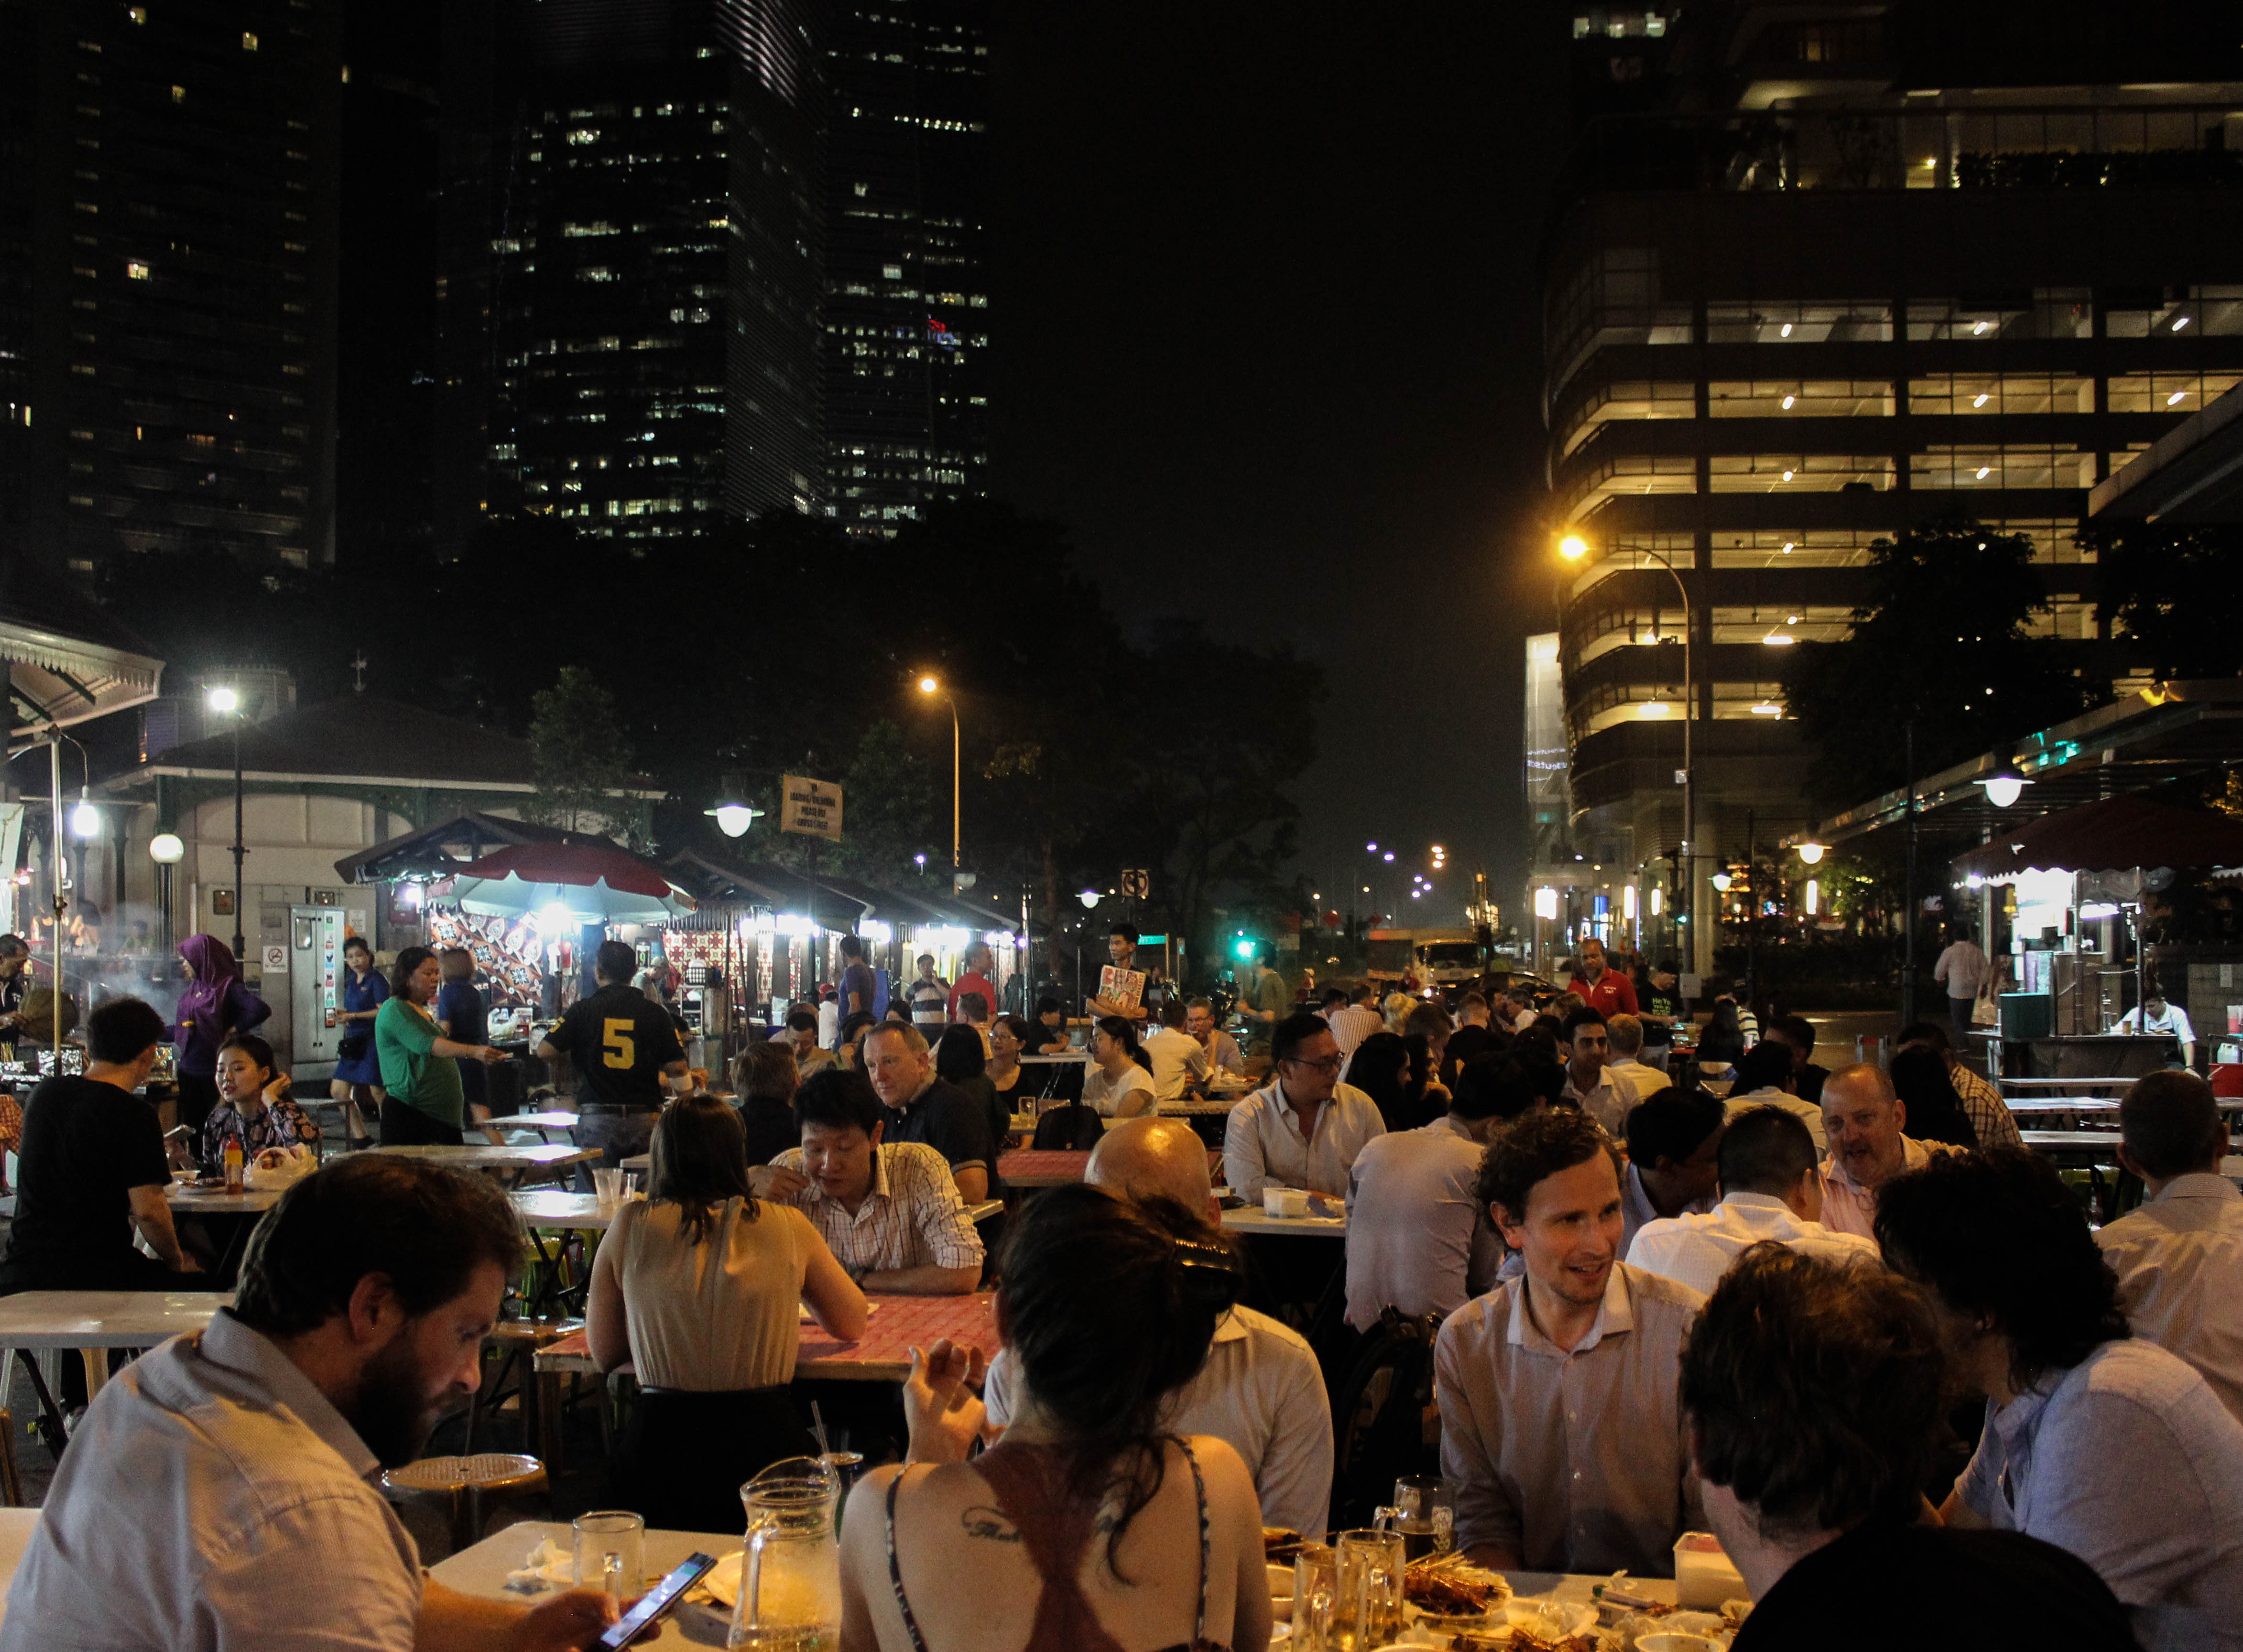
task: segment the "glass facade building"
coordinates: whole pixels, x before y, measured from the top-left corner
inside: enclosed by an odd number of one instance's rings
[[[259,566],[323,564],[333,557],[337,216],[342,65],[340,9],[306,0],[97,5],[26,0],[0,7],[0,558],[28,555],[84,577],[154,554],[232,555]]]
[[[983,494],[988,460],[986,357],[989,327],[986,183],[987,6],[983,0],[835,0],[827,22],[831,111],[826,217],[825,401],[833,511],[852,529],[888,533],[932,500]]]
[[[488,275],[488,511],[554,516],[595,537],[649,542],[709,531],[724,519],[775,508],[819,510],[825,500],[819,344],[818,106],[808,17],[781,0],[641,0],[638,4],[549,0],[518,14],[529,59],[509,130]]]
[[[1686,117],[1624,113],[1590,123],[1547,252],[1545,320],[1550,523],[1587,547],[1561,586],[1560,646],[1576,848],[1660,883],[1683,830],[1682,721],[1693,719],[1701,856],[1741,856],[1748,808],[1757,812],[1764,842],[1802,823],[1802,755],[1780,682],[1785,647],[1845,636],[1874,540],[1956,513],[2033,540],[2050,603],[2044,629],[2074,639],[2107,637],[2091,560],[2074,538],[2095,482],[2243,377],[2243,222],[2230,205],[2243,174],[2243,88],[2167,84],[2142,90],[1901,91],[1884,24],[1831,35],[1776,27],[1789,9],[1761,7],[1727,37],[1728,110]],[[1696,692],[1685,693],[1682,608],[1669,566],[1688,591]]]

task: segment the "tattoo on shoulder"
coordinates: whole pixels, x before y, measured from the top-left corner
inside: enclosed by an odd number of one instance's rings
[[[961,1527],[968,1536],[1007,1543],[1020,1542],[1020,1534],[1016,1526],[999,1509],[987,1505],[976,1505],[967,1507],[961,1514]]]

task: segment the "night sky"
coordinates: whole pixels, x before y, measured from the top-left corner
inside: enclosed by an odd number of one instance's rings
[[[1149,631],[1182,614],[1257,645],[1285,641],[1324,666],[1331,694],[1318,719],[1319,760],[1302,786],[1303,863],[1332,907],[1372,837],[1407,851],[1395,889],[1439,841],[1463,873],[1484,864],[1508,920],[1525,869],[1519,730],[1523,637],[1552,613],[1541,480],[1539,239],[1566,132],[1566,14],[1541,0],[1062,3],[1023,0],[1005,9],[994,35],[995,492],[1071,526],[1083,562],[1129,622]],[[1243,682],[1229,705],[1161,705],[1163,714],[1201,720],[1214,741],[1237,718],[1297,715]],[[1442,892],[1421,920],[1456,924],[1466,881],[1452,871]]]

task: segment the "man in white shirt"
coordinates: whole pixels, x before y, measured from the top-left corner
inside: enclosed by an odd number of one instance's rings
[[[1715,1203],[1719,1148],[1723,1131],[1724,1109],[1721,1101],[1705,1089],[1681,1090],[1670,1087],[1630,1109],[1625,1121],[1627,1158],[1621,1173],[1623,1228],[1620,1253],[1625,1257],[1637,1232],[1653,1221],[1712,1211]]]
[[[1734,1077],[1725,1102],[1731,1117],[1750,1106],[1765,1105],[1777,1107],[1797,1116],[1808,1130],[1818,1154],[1827,1152],[1822,1108],[1795,1094],[1796,1068],[1794,1051],[1783,1042],[1772,1037],[1755,1046],[1734,1065]]]
[[[482,1382],[482,1347],[522,1259],[520,1221],[492,1182],[421,1161],[366,1153],[346,1156],[289,1189],[252,1237],[233,1309],[219,1309],[206,1330],[174,1338],[110,1379],[74,1433],[9,1592],[0,1652],[63,1648],[91,1652],[268,1652],[309,1647],[387,1652],[442,1645],[553,1652],[594,1644],[613,1610],[596,1591],[570,1591],[535,1608],[459,1594],[423,1573],[414,1542],[378,1488],[381,1471],[414,1460],[441,1417],[465,1406]]]
[[[2192,1067],[2196,1038],[2187,1011],[2167,1003],[2159,989],[2151,988],[2142,1004],[2121,1016],[2112,1030],[2117,1034],[2136,1035],[2168,1035],[2179,1042],[2180,1061],[2183,1067]]]
[[[1939,954],[1933,969],[1934,981],[1943,985],[1949,1001],[1957,1046],[1964,1047],[1972,1027],[1974,1002],[1991,968],[1987,955],[1966,934],[1957,931],[1950,944]]]
[[[1443,1324],[1435,1352],[1443,1476],[1457,1482],[1456,1542],[1472,1561],[1497,1568],[1594,1573],[1625,1568],[1641,1576],[1671,1575],[1674,1541],[1700,1521],[1678,1392],[1680,1354],[1702,1298],[1693,1291],[1620,1263],[1621,1204],[1617,1152],[1590,1119],[1563,1109],[1525,1116],[1499,1136],[1487,1152],[1477,1188],[1507,1244],[1524,1255],[1522,1275],[1468,1303]]]
[[[1645,1025],[1638,1015],[1623,1014],[1611,1016],[1606,1024],[1608,1051],[1607,1071],[1622,1078],[1640,1102],[1672,1085],[1669,1075],[1640,1061]]]
[[[1610,1068],[1607,1024],[1600,1012],[1585,1007],[1569,1013],[1563,1024],[1562,1035],[1567,1055],[1564,1098],[1576,1103],[1615,1139],[1624,1136],[1626,1116],[1640,1098],[1625,1075],[1614,1075]]]
[[[1208,1078],[1213,1068],[1202,1044],[1184,1029],[1187,1014],[1183,1002],[1172,996],[1163,1001],[1157,1011],[1159,1024],[1142,1038],[1141,1047],[1151,1063],[1151,1076],[1158,1103],[1171,1104],[1182,1099],[1189,1086]]]
[[[1495,1282],[1505,1249],[1474,1190],[1486,1145],[1504,1125],[1539,1106],[1541,1099],[1524,1071],[1510,1058],[1490,1054],[1460,1069],[1446,1116],[1420,1129],[1384,1134],[1366,1143],[1351,1171],[1346,1246],[1347,1323],[1368,1331],[1389,1306],[1412,1318],[1429,1314],[1449,1315]]]
[[[1187,1032],[1198,1042],[1207,1054],[1212,1068],[1236,1076],[1244,1076],[1244,1057],[1235,1038],[1220,1028],[1211,1001],[1204,998],[1195,998],[1187,1002]]]
[[[1921,1169],[1935,1153],[1950,1151],[1943,1143],[1921,1142],[1904,1134],[1906,1110],[1884,1069],[1867,1062],[1838,1069],[1825,1083],[1822,1111],[1829,1154],[1823,1165],[1822,1224],[1828,1228],[1875,1240],[1874,1224],[1879,1190],[1904,1171]]]
[[[1835,1260],[1879,1258],[1876,1244],[1856,1235],[1833,1232],[1821,1224],[1822,1188],[1818,1151],[1803,1123],[1788,1110],[1756,1105],[1731,1116],[1722,1134],[1717,1156],[1723,1198],[1711,1212],[1653,1220],[1640,1229],[1626,1256],[1630,1264],[1710,1295],[1737,1257],[1754,1244],[1769,1241]]]
[[[1302,1012],[1279,1021],[1272,1035],[1273,1081],[1237,1104],[1229,1116],[1223,1152],[1227,1183],[1239,1196],[1258,1202],[1266,1188],[1274,1185],[1340,1196],[1346,1194],[1350,1170],[1364,1145],[1385,1131],[1377,1107],[1364,1092],[1337,1082],[1343,1060],[1327,1024],[1315,1014]]]
[[[1371,988],[1367,984],[1360,984],[1344,993],[1336,987],[1327,993],[1326,1018],[1342,1055],[1350,1057],[1365,1039],[1384,1028],[1384,1019],[1370,1004]],[[1329,1002],[1332,994],[1339,994],[1343,1001],[1336,1005]]]
[[[2208,1084],[2192,1074],[2168,1071],[2148,1074],[2132,1087],[2120,1104],[2120,1163],[2145,1182],[2148,1197],[2135,1211],[2101,1228],[2096,1240],[2118,1278],[2120,1299],[2135,1334],[2159,1344],[2197,1369],[2231,1414],[2243,1423],[2243,1194],[2219,1169],[2228,1150],[2228,1132]]]
[[[1281,1323],[1249,1308],[1233,1307],[1218,1321],[1207,1361],[1196,1376],[1174,1396],[1162,1426],[1171,1433],[1216,1435],[1237,1450],[1255,1481],[1265,1523],[1320,1534],[1326,1527],[1333,1458],[1333,1432],[1324,1379],[1307,1341]],[[1094,1150],[1085,1177],[1089,1183],[1126,1199],[1169,1198],[1220,1231],[1203,1142],[1182,1120],[1143,1116],[1111,1126]],[[989,1423],[1005,1425],[1016,1409],[1009,1352],[1000,1350],[988,1368],[985,1392]]]

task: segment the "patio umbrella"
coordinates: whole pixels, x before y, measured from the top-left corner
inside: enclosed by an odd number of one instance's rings
[[[2126,793],[2060,811],[1997,833],[1993,840],[1954,860],[1954,876],[2000,881],[2030,870],[2106,873],[2158,867],[2243,866],[2243,819],[2213,812],[2179,807]]]
[[[541,915],[559,912],[577,924],[620,923],[658,924],[692,912],[696,901],[652,863],[610,842],[600,840],[518,845],[501,848],[461,869],[453,880],[452,892],[465,912],[485,916]]]

